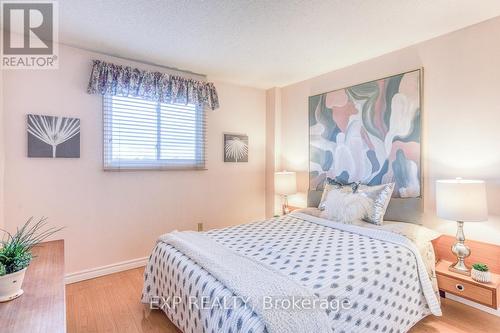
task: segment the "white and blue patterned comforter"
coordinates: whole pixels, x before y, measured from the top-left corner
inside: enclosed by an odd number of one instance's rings
[[[206,232],[206,236],[227,247],[287,276],[313,291],[315,296],[326,299],[348,299],[352,308],[338,311],[326,311],[333,332],[406,332],[421,319],[431,313],[418,270],[416,254],[404,246],[363,235],[310,222],[299,215],[293,215]],[[145,271],[145,280],[142,302],[148,303],[154,298],[172,299],[177,296],[182,300],[179,304],[162,308],[173,323],[184,333],[206,332],[223,333],[250,332],[254,333],[268,332],[265,323],[249,306],[240,300],[230,308],[214,307],[205,309],[189,306],[189,297],[230,298],[235,295],[205,269],[170,245],[159,241],[152,253]]]

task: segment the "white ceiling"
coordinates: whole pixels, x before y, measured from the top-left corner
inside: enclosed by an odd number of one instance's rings
[[[500,0],[340,0],[321,1],[315,0],[276,0],[272,1],[236,0],[121,0],[60,0],[60,42],[67,44],[101,52],[207,74],[211,80],[221,80],[239,84],[263,88],[286,85],[402,48],[500,15]]]

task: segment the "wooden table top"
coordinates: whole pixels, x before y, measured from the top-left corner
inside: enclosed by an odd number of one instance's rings
[[[33,249],[34,258],[27,270],[22,287],[25,293],[18,298],[8,302],[0,303],[0,330],[4,333],[39,333],[53,332],[55,333],[66,332],[65,311],[64,266],[64,240],[57,240],[42,243]]]

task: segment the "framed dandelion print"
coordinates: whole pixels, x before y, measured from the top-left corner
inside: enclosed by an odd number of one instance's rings
[[[241,162],[248,162],[248,146],[249,142],[248,140],[248,136],[243,134],[232,134],[224,133],[223,149],[224,153],[224,162],[232,162],[236,163]]]
[[[80,158],[80,119],[54,116],[34,115],[30,114],[27,116],[28,148],[28,157],[63,158]]]
[[[309,170],[311,190],[322,190],[327,178],[337,178],[342,182],[359,182],[370,185],[375,185],[395,182],[394,198],[421,198],[421,82],[422,70],[415,70],[388,77],[309,97],[309,149],[310,161]]]

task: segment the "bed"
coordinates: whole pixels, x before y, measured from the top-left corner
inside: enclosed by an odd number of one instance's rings
[[[386,222],[380,227],[361,221],[350,224],[343,224],[320,218],[316,208],[299,211],[280,217],[201,233],[189,232],[175,232],[160,237],[150,257],[146,270],[142,302],[161,309],[182,332],[271,332],[406,332],[416,323],[429,314],[441,315],[434,268],[435,259],[431,242],[438,234],[418,225],[398,222]],[[293,308],[286,308],[282,301],[297,295],[302,299],[326,301],[328,306]],[[269,295],[265,308],[262,298]]]
[[[419,224],[422,205],[421,134],[420,118],[421,71],[417,70],[309,97],[309,206],[314,208],[297,211],[285,216],[207,232],[172,232],[159,238],[146,268],[142,301],[162,310],[182,332],[250,332],[254,333],[333,332],[406,332],[416,323],[429,314],[441,315],[435,272],[435,257],[431,242],[437,234]],[[352,218],[347,222],[339,217],[362,212],[366,220],[365,210],[375,213],[371,219],[376,225]],[[315,207],[326,208],[327,219]]]

